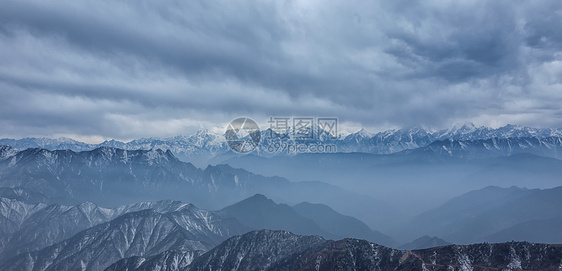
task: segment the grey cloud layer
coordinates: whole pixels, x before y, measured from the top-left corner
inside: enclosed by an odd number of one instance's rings
[[[1,135],[13,137],[60,134],[94,135],[122,139],[146,136],[170,136],[203,125],[219,125],[239,115],[261,118],[271,115],[337,116],[343,121],[370,127],[421,125],[439,127],[466,120],[485,125],[512,123],[536,126],[562,126],[562,84],[562,32],[558,30],[562,22],[562,2],[554,1],[425,1],[414,4],[409,1],[358,1],[353,3],[330,1],[134,1],[5,1],[0,4],[0,91],[3,102],[0,112]]]

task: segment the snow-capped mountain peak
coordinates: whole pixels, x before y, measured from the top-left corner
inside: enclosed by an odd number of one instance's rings
[[[368,131],[364,128],[361,128],[360,130],[356,132],[356,134],[362,137],[369,138],[373,137],[374,134]]]
[[[340,135],[336,138],[329,137],[324,133],[316,130],[317,138],[303,141],[298,143],[306,144],[327,143],[335,145],[337,152],[359,152],[379,154],[388,154],[427,146],[436,141],[449,140],[472,141],[477,140],[517,138],[532,138],[541,139],[549,137],[562,137],[562,129],[542,128],[533,128],[514,125],[507,125],[496,129],[487,127],[477,127],[472,123],[456,124],[451,128],[437,131],[433,131],[421,126],[396,130],[392,129],[373,134],[364,129],[344,136]],[[230,150],[223,135],[203,129],[191,135],[187,136],[182,135],[168,138],[143,138],[131,141],[126,143],[114,140],[109,140],[96,145],[92,145],[66,139],[52,140],[41,138],[27,138],[18,140],[8,139],[0,139],[0,145],[9,145],[18,150],[41,147],[49,150],[66,149],[77,151],[91,150],[102,147],[117,148],[127,150],[170,150],[172,154],[181,160],[190,162],[199,167],[204,168],[214,156],[227,154]],[[278,154],[265,152],[276,139],[295,141],[290,137],[291,129],[284,134],[277,134],[269,128],[261,132],[261,142],[256,151],[257,155],[273,156]],[[5,159],[15,152],[5,146],[0,152],[0,159]],[[152,152],[149,160],[153,161],[171,159],[167,156]],[[109,158],[116,154],[113,149],[102,149],[103,156]],[[130,153],[126,152],[118,155],[125,155],[123,161],[130,159]],[[159,154],[161,159],[156,159]]]

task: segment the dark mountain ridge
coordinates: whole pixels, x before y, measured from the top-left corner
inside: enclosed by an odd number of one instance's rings
[[[496,244],[453,245],[410,251],[392,249],[362,240],[354,239],[345,239],[337,241],[326,240],[315,236],[300,236],[284,231],[275,231],[263,230],[249,233],[229,239],[213,249],[194,259],[191,264],[180,269],[169,268],[160,270],[310,270],[559,270],[562,263],[562,246],[516,242]],[[128,268],[123,270],[145,270],[142,264],[137,268]],[[117,263],[122,267],[126,260]],[[107,270],[117,270],[111,267]]]

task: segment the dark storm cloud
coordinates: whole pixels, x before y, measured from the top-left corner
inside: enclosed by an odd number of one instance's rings
[[[517,70],[518,66],[521,34],[518,28],[517,7],[511,3],[495,1],[481,2],[460,2],[454,4],[432,5],[427,2],[420,2],[416,7],[409,7],[406,13],[397,17],[408,27],[393,29],[388,36],[397,43],[386,51],[412,65],[421,67],[420,76],[436,76],[451,81],[464,81],[475,78],[484,78]]]
[[[169,136],[203,126],[219,126],[237,116],[246,115],[264,119],[270,115],[336,116],[352,125],[377,127],[422,125],[440,127],[466,121],[487,125],[501,125],[507,123],[548,126],[562,126],[560,114],[562,64],[561,59],[562,34],[558,30],[562,10],[560,1],[426,1],[413,4],[409,1],[360,1],[356,2],[270,1],[215,2],[209,1],[56,1],[5,1],[0,4],[0,91],[4,105],[0,110],[1,136],[14,136],[65,134],[92,135],[124,139],[145,136]]]

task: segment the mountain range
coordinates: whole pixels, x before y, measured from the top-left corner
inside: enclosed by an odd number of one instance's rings
[[[224,136],[209,132],[208,130],[200,130],[196,134],[189,136],[179,136],[161,139],[159,138],[143,138],[130,141],[126,143],[114,140],[108,140],[98,144],[90,144],[78,141],[68,138],[60,138],[56,139],[46,138],[25,138],[16,140],[14,139],[0,139],[0,145],[8,145],[18,150],[24,150],[30,148],[35,148],[51,150],[71,150],[77,152],[88,151],[103,147],[107,147],[128,150],[154,150],[158,149],[165,150],[170,150],[177,157],[184,161],[188,161],[196,164],[204,168],[207,164],[197,162],[207,161],[217,154],[228,151],[228,147],[224,138]]]
[[[474,206],[460,206],[458,210],[444,211],[459,205],[457,199],[441,203],[439,207],[408,222],[408,216],[384,201],[322,182],[291,182],[281,177],[267,177],[225,165],[209,166],[203,170],[176,158],[170,151],[152,150],[130,151],[106,147],[102,147],[91,151],[75,152],[68,150],[51,151],[43,149],[29,149],[19,151],[4,145],[0,150],[0,196],[24,201],[29,198],[44,199],[43,203],[51,204],[74,205],[89,201],[108,208],[137,202],[169,199],[192,202],[205,209],[218,210],[260,193],[278,202],[294,205],[305,201],[312,203],[293,206],[277,204],[259,197],[252,197],[257,202],[230,214],[254,229],[270,228],[289,230],[302,234],[317,234],[330,238],[353,237],[365,239],[391,246],[395,244],[390,238],[374,231],[368,231],[368,227],[403,238],[399,242],[405,242],[424,235],[436,236],[461,244],[493,240],[501,241],[522,240],[541,242],[555,242],[559,233],[555,226],[548,227],[542,232],[550,232],[550,239],[534,237],[529,228],[556,225],[562,214],[558,212],[556,203],[562,196],[557,194],[558,188],[514,191],[526,195],[520,198],[504,198],[503,194],[493,195],[485,209]],[[514,176],[500,179],[512,183],[526,176],[539,176],[544,172],[552,175],[539,179],[529,179],[528,184],[539,184],[551,180],[553,185],[558,184],[562,168],[562,160],[522,154],[504,157],[475,160],[470,166],[479,170],[470,171],[475,181],[441,178],[437,184],[422,179],[423,186],[416,185],[416,179],[397,182],[377,182],[364,178],[361,187],[388,194],[401,200],[413,196],[423,196],[428,199],[440,196],[448,200],[454,197],[445,190],[454,187],[467,189],[488,182],[486,178],[501,176]],[[288,157],[258,158],[276,160],[275,166],[290,168],[305,164],[311,172],[332,169],[335,176],[340,168],[349,174],[339,175],[349,183],[357,176],[402,176],[406,179],[415,176],[404,169],[415,169],[417,179],[433,177],[443,165],[436,167],[426,157],[436,157],[421,152],[423,159],[415,157],[416,152],[407,151],[402,153],[389,155],[361,154],[306,154]],[[296,219],[305,215],[310,225],[300,229],[288,227],[276,228],[271,225],[287,222],[288,213]],[[367,228],[351,219],[327,220],[320,214],[330,214],[331,219],[338,213],[349,215],[367,223]],[[251,217],[254,213],[275,214],[272,209],[282,213],[281,218]],[[461,202],[485,204],[486,196],[479,196]],[[420,194],[425,186],[441,188],[430,194]],[[396,231],[410,224],[416,226],[405,235]],[[464,208],[477,212],[468,220],[459,215],[467,213]],[[459,164],[450,161],[445,163],[447,169],[460,168]],[[411,204],[404,202],[405,208],[422,208],[422,203]],[[106,221],[104,211],[97,211],[99,218],[95,221]],[[517,236],[516,232],[528,239],[508,238]],[[342,226],[349,223],[354,224],[355,228]],[[513,175],[497,174],[499,170]],[[368,171],[359,171],[364,165]],[[354,167],[344,163],[356,163]],[[388,189],[395,184],[396,190]],[[391,193],[400,193],[400,198]],[[503,204],[493,209],[494,204]],[[254,161],[253,166],[261,165]]]
[[[79,268],[83,270],[102,270],[112,263],[126,257],[137,256],[151,256],[169,250],[205,251],[212,248],[233,233],[241,233],[241,231],[236,232],[236,229],[244,229],[239,225],[232,225],[233,221],[223,220],[207,212],[203,212],[190,206],[186,209],[165,213],[159,213],[151,209],[128,213],[110,221],[87,229],[71,237],[53,245],[35,251],[23,253],[5,261],[2,267],[3,270],[75,270]]]
[[[193,205],[175,201],[144,202],[112,208],[104,208],[90,202],[85,202],[75,206],[36,204],[31,204],[12,199],[0,198],[0,221],[3,226],[0,235],[0,269],[5,270],[73,270],[79,265],[84,270],[100,270],[121,259],[131,257],[126,264],[167,261],[189,263],[186,258],[191,259],[214,247],[229,237],[256,229],[282,229],[340,239],[345,237],[364,236],[373,241],[390,245],[394,244],[392,238],[372,230],[362,222],[352,217],[341,215],[325,205],[304,203],[292,207],[282,204],[277,204],[261,195],[256,195],[215,212],[201,210]],[[314,210],[323,210],[315,214]],[[325,222],[332,221],[334,225]]]
[[[103,227],[90,233],[85,237],[89,238],[109,229],[124,229],[120,225],[130,228],[131,233],[124,230],[120,234],[134,234],[137,228],[148,225],[156,226],[156,224],[178,226],[188,231],[191,237],[196,238],[198,243],[191,243],[195,248],[202,249],[219,243],[228,237],[248,231],[250,229],[234,220],[236,219],[223,218],[211,212],[198,209],[194,205],[173,201],[145,202],[135,204],[119,206],[115,208],[104,208],[90,202],[86,202],[73,206],[68,206],[57,204],[31,204],[12,199],[0,198],[0,219],[2,226],[2,231],[0,235],[0,262],[15,256],[41,250],[72,237],[78,233],[105,223],[110,223]],[[130,219],[114,220],[124,215],[138,213],[137,215],[130,215]],[[143,221],[133,217],[142,217]]]
[[[73,206],[30,204],[10,199],[0,199],[0,221],[3,225],[1,237],[3,250],[0,254],[0,269],[5,270],[216,270],[338,270],[342,267],[352,267],[356,270],[446,270],[453,269],[492,270],[496,269],[557,270],[562,263],[562,246],[520,242],[511,242],[494,244],[450,245],[437,238],[423,237],[411,243],[417,245],[437,245],[438,247],[410,250],[399,250],[364,240],[347,238],[334,241],[315,235],[298,235],[285,231],[267,229],[292,227],[296,230],[316,230],[320,233],[333,234],[347,222],[346,231],[365,227],[361,222],[334,212],[327,207],[303,203],[292,206],[277,204],[261,195],[257,195],[216,212],[201,210],[192,205],[174,201],[146,202],[107,209],[88,202]],[[523,199],[520,205],[512,207],[521,211],[521,207],[531,205],[530,211],[522,211],[528,216],[545,202],[559,196],[557,190],[549,191],[489,187],[452,200],[450,207],[461,216],[474,216],[466,211],[482,209],[482,205],[471,206],[474,197],[484,198],[482,204],[489,205],[486,199],[499,198],[501,203]],[[422,215],[437,222],[445,220],[441,215]],[[488,208],[504,213],[500,203]],[[286,217],[287,221],[279,225],[275,217]],[[454,218],[449,211],[442,216]],[[553,237],[556,232],[540,234]],[[479,223],[486,226],[486,220],[478,219]],[[267,230],[249,231],[256,228],[266,228]],[[440,209],[428,213],[438,213]]]
[[[388,154],[427,146],[435,141],[467,141],[516,138],[527,138],[538,139],[562,137],[562,129],[525,127],[514,125],[508,125],[499,128],[477,127],[472,124],[456,125],[450,129],[434,131],[421,127],[417,127],[406,129],[384,131],[375,134],[362,130],[346,135],[340,134],[336,138],[320,137],[313,140],[300,140],[292,138],[289,131],[284,134],[275,133],[271,129],[263,130],[261,136],[262,140],[255,153],[259,155],[268,157],[287,154],[278,148],[270,149],[280,137],[289,144],[331,144],[335,146],[337,151],[345,153],[354,152],[377,154]],[[125,142],[113,140],[108,140],[98,144],[89,144],[66,138],[53,139],[47,138],[0,139],[0,145],[8,145],[20,150],[31,148],[40,148],[50,150],[63,150],[68,149],[76,152],[92,150],[101,147],[109,147],[130,150],[145,150],[156,149],[169,150],[182,161],[190,162],[199,167],[206,167],[210,162],[214,163],[236,155],[231,153],[223,135],[205,130],[201,130],[190,136],[178,136],[166,138],[143,138]],[[212,158],[217,156],[222,157],[217,160]],[[559,155],[550,153],[550,157]]]
[[[401,221],[401,215],[399,211],[380,200],[321,182],[291,182],[281,177],[266,177],[241,169],[236,169],[226,165],[209,166],[203,170],[176,158],[170,151],[152,150],[143,150],[131,151],[107,147],[103,147],[90,151],[76,152],[69,150],[28,149],[19,151],[4,145],[0,150],[0,178],[1,196],[20,199],[37,194],[44,198],[46,203],[55,203],[73,205],[86,201],[90,201],[105,207],[111,207],[145,201],[154,201],[170,199],[191,202],[206,209],[219,209],[256,194],[262,194],[281,202],[296,204],[304,201],[327,204],[340,212],[361,218],[371,216],[355,206],[369,206],[379,214],[370,222]]]
[[[562,264],[562,230],[562,187],[559,180],[562,175],[562,130],[529,128],[510,125],[496,129],[464,125],[449,130],[435,131],[419,128],[387,131],[373,135],[364,130],[336,138],[322,137],[315,141],[296,140],[289,136],[289,142],[301,144],[332,144],[338,148],[336,153],[271,153],[266,148],[277,140],[265,137],[270,130],[262,131],[263,141],[254,154],[240,155],[229,150],[222,136],[205,131],[186,137],[140,139],[129,142],[108,141],[94,145],[66,139],[55,140],[45,139],[0,139],[0,163],[0,270],[341,270],[345,267],[354,270],[492,270],[500,269],[559,270]]]
[[[337,241],[326,240],[316,236],[300,236],[284,231],[261,230],[252,232],[239,236],[232,237],[213,249],[193,259],[191,263],[180,268],[170,267],[163,260],[160,265],[150,262],[154,270],[184,270],[188,271],[201,270],[362,270],[559,270],[562,260],[562,247],[558,246],[520,242],[496,244],[478,244],[466,246],[453,245],[412,251],[396,250],[358,239],[344,239]],[[106,270],[149,270],[146,265],[125,259],[111,266]]]

